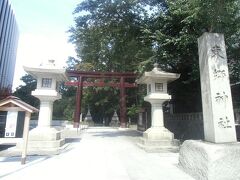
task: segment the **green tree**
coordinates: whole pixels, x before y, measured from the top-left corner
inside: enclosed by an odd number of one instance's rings
[[[145,41],[151,41],[154,54],[154,58],[160,65],[163,70],[181,73],[180,79],[170,84],[169,89],[175,100],[179,105],[179,111],[201,111],[201,100],[199,76],[198,53],[197,38],[201,36],[203,32],[219,32],[225,34],[227,49],[229,55],[228,58],[230,64],[238,64],[239,58],[239,46],[236,41],[239,39],[239,6],[236,6],[236,0],[225,1],[223,0],[220,5],[218,0],[205,1],[201,0],[166,0],[164,8],[158,8],[158,13],[153,13],[151,22],[152,25],[143,29],[144,34],[143,39]],[[235,77],[237,80],[236,73],[239,69],[234,72],[232,71],[231,77]],[[154,4],[156,7],[156,2],[152,1]],[[230,66],[236,68],[236,66]]]
[[[74,115],[76,99],[76,88],[74,87],[67,87],[64,85],[62,85],[62,92],[61,90],[62,98],[60,99],[55,101],[53,107],[53,117],[56,119],[62,119],[72,121],[74,117],[73,115]]]
[[[13,94],[14,96],[18,97],[25,102],[37,108],[39,108],[39,99],[31,95],[31,92],[36,89],[37,81],[31,75],[27,74],[20,79],[26,84],[24,85],[20,85]]]
[[[78,64],[75,64],[75,69],[89,71],[125,72],[132,72],[136,71],[139,65],[139,62],[143,61],[147,56],[140,51],[145,47],[147,48],[150,46],[144,46],[141,41],[142,32],[141,28],[145,21],[146,9],[143,8],[140,1],[130,0],[85,0],[77,6],[75,10],[76,20],[75,18],[76,25],[69,30],[71,34],[70,41],[75,44],[77,53],[80,60]],[[109,116],[117,109],[119,109],[119,90],[117,89],[107,87],[103,88],[95,87],[88,88],[84,89],[84,99],[83,103],[85,106],[90,105],[91,111],[100,116]],[[135,100],[134,98],[128,98],[128,103],[131,107]],[[108,78],[103,81],[110,81]]]
[[[75,11],[76,19],[76,26],[71,28],[69,31],[71,34],[70,41],[76,45],[77,49],[77,53],[82,62],[91,63],[96,71],[118,71],[116,72],[134,71],[139,61],[136,55],[142,46],[140,39],[141,33],[140,28],[144,19],[143,20],[145,11],[140,5],[138,1],[132,0],[121,0],[123,1],[115,0],[114,1],[108,0],[85,0],[77,6]]]
[[[74,110],[75,104],[75,93],[76,89],[73,87],[65,87],[63,83],[60,89],[61,89],[62,99],[55,101],[53,107],[53,119],[65,119],[72,120],[72,115]],[[20,79],[26,84],[24,85],[20,85],[13,94],[14,96],[18,97],[25,102],[37,108],[39,108],[40,103],[39,99],[31,95],[31,92],[35,90],[37,85],[37,81],[31,75],[27,74]]]
[[[213,0],[209,1],[197,0],[160,0],[144,0],[146,1],[126,0],[121,1],[115,0],[85,0],[77,6],[75,11],[76,19],[76,26],[70,29],[71,36],[70,39],[76,46],[79,59],[80,59],[78,69],[84,70],[85,63],[91,66],[92,70],[99,71],[134,71],[140,73],[147,70],[151,70],[153,62],[158,62],[163,70],[172,72],[181,73],[181,78],[169,85],[169,90],[180,107],[179,111],[201,111],[201,100],[199,76],[198,53],[197,38],[201,36],[203,32],[219,32],[225,34],[228,58],[229,62],[232,82],[239,81],[239,57],[240,53],[239,48],[240,29],[239,16],[239,1],[235,0]],[[132,101],[130,106],[136,103]]]

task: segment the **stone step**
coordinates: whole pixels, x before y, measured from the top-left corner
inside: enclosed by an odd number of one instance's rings
[[[28,147],[27,150],[27,155],[57,155],[68,150],[70,148],[69,145],[70,144],[64,144],[63,146],[55,148],[46,148],[32,147]],[[10,148],[7,150],[3,152],[1,152],[2,157],[3,156],[5,155],[16,156],[21,156],[23,150],[21,149],[23,148],[15,147],[17,146]]]
[[[179,152],[179,146],[148,146],[138,143],[137,145],[141,148],[145,150],[146,152],[155,153],[167,153],[172,152],[176,153]]]
[[[179,151],[179,147],[180,143],[179,141],[175,139],[171,140],[151,140],[144,138],[139,138],[139,142],[136,144],[141,148],[143,149],[147,152],[177,152]]]
[[[34,149],[32,148],[41,149],[47,148],[45,149],[52,148],[58,148],[64,145],[65,144],[65,140],[63,139],[59,139],[61,140],[49,141],[31,141],[33,140],[28,141],[28,149]],[[23,143],[18,143],[16,147],[20,149],[22,148]]]
[[[162,140],[151,140],[144,138],[139,138],[139,143],[144,145],[157,146],[179,146],[180,144],[180,142],[179,141],[175,139],[171,140],[164,140],[166,139]]]

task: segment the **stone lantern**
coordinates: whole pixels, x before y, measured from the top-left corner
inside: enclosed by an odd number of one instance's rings
[[[67,79],[64,68],[60,68],[55,65],[53,60],[49,60],[48,62],[37,67],[24,67],[24,70],[37,79],[37,87],[33,92],[32,90],[32,95],[36,97],[40,100],[40,109],[39,113],[38,124],[36,128],[30,131],[30,135],[29,140],[33,142],[31,147],[33,148],[40,149],[44,150],[45,147],[47,151],[51,150],[55,151],[64,144],[64,139],[61,139],[61,132],[55,128],[51,127],[53,104],[55,100],[61,99],[61,95],[58,91],[59,85],[61,81],[66,81]]]
[[[171,73],[165,72],[158,68],[158,64],[155,62],[153,70],[149,72],[145,72],[137,81],[138,84],[147,84],[147,95],[143,99],[151,104],[151,127],[144,132],[139,145],[147,151],[157,151],[155,152],[162,151],[174,151],[178,150],[178,141],[174,139],[174,135],[169,130],[164,127],[163,115],[163,111],[162,106],[165,101],[169,101],[172,97],[167,92],[167,83],[175,80],[179,78],[180,74]]]
[[[84,119],[85,124],[89,126],[94,126],[94,122],[91,115],[89,106],[88,109],[88,110],[86,115]]]

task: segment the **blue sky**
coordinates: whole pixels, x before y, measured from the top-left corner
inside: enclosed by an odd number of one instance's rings
[[[13,9],[17,20],[20,32],[19,42],[18,46],[17,61],[15,71],[15,76],[14,80],[13,89],[20,85],[21,83],[20,79],[25,73],[23,69],[23,65],[32,66],[36,66],[40,64],[40,63],[49,59],[55,59],[57,64],[64,66],[68,56],[75,56],[74,46],[68,42],[68,38],[69,34],[66,33],[70,26],[74,25],[74,17],[72,13],[77,5],[82,1],[80,0],[10,0]]]
[[[14,9],[18,22],[19,25],[22,32],[48,32],[61,31],[65,31],[67,30],[69,26],[73,24],[73,17],[72,13],[77,4],[81,1],[79,0],[11,0],[13,9]]]

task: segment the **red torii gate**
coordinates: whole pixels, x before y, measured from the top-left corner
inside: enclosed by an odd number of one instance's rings
[[[65,82],[65,85],[70,86],[77,86],[76,99],[76,105],[74,117],[74,127],[77,128],[79,127],[81,109],[82,87],[95,86],[100,87],[109,86],[113,87],[120,88],[120,126],[122,127],[126,127],[126,101],[125,88],[132,88],[138,86],[134,83],[129,83],[124,81],[127,79],[132,79],[137,77],[137,75],[133,73],[129,72],[122,73],[118,72],[91,72],[81,71],[67,70],[67,75],[70,77],[76,77],[78,81],[72,82]],[[99,82],[88,82],[84,81],[84,78],[93,78],[98,79],[109,78],[120,79],[120,83],[115,83],[109,82],[111,83]]]

